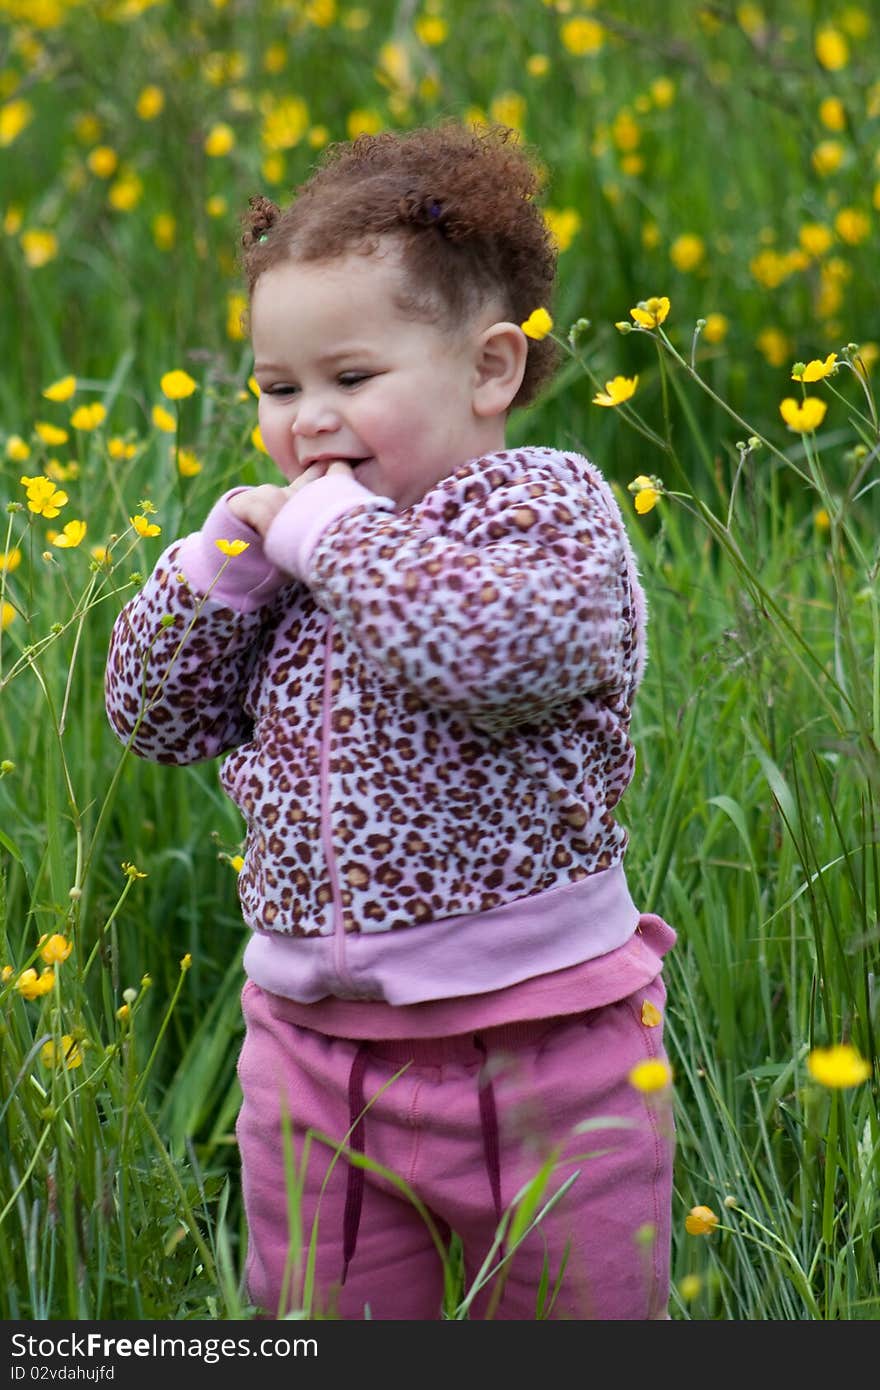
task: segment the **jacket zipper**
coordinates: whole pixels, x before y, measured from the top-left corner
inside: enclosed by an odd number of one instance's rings
[[[348,991],[354,993],[355,987],[345,962],[345,943],[344,918],[337,864],[333,849],[331,824],[329,782],[329,765],[331,734],[331,681],[332,675],[333,619],[328,619],[325,647],[325,671],[322,700],[321,791],[321,828],[322,842],[330,880],[333,906],[333,956],[336,975],[341,985]]]

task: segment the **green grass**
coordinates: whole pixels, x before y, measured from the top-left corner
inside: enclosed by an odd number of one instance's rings
[[[650,665],[633,716],[638,771],[620,809],[631,836],[627,870],[636,902],[675,924],[680,939],[667,964],[669,1049],[677,1078],[673,1317],[685,1319],[874,1319],[880,1314],[877,1065],[880,892],[880,635],[876,409],[849,342],[871,363],[880,330],[875,284],[876,234],[848,240],[844,209],[878,218],[879,24],[868,7],[841,9],[839,23],[868,22],[839,71],[821,67],[804,5],[713,6],[711,21],[681,2],[665,6],[662,25],[635,3],[602,6],[608,28],[598,53],[573,55],[562,39],[570,15],[542,3],[485,5],[477,34],[462,0],[445,0],[446,42],[421,44],[399,6],[371,4],[359,29],[344,6],[324,28],[306,4],[153,5],[123,18],[124,5],[57,5],[58,26],[35,28],[37,9],[0,0],[0,104],[26,100],[32,119],[2,151],[0,447],[5,550],[22,554],[0,577],[6,622],[0,643],[0,965],[13,967],[0,991],[0,1312],[9,1319],[250,1317],[241,1289],[244,1237],[234,1133],[243,931],[231,866],[243,829],[209,765],[175,771],[137,763],[116,743],[104,716],[101,676],[114,616],[170,538],[197,527],[214,498],[233,483],[272,477],[254,444],[248,345],[228,329],[239,214],[255,190],[283,199],[316,157],[307,138],[274,152],[260,143],[264,108],[294,93],[308,104],[308,127],[345,139],[355,110],[396,128],[474,109],[511,119],[504,93],[521,95],[523,131],[547,164],[547,205],[577,211],[581,226],[561,256],[555,332],[565,344],[575,319],[589,319],[544,400],[512,420],[508,438],[579,448],[595,459],[618,490],[651,606]],[[787,431],[778,404],[802,393],[791,367],[832,352],[844,365],[805,390],[829,406],[815,435]],[[875,1066],[871,1080],[841,1091],[819,1088],[806,1068],[811,1049],[846,1040]],[[14,985],[52,932],[75,942],[50,994],[28,1002]],[[110,145],[142,182],[139,201],[121,211],[85,162],[95,145]],[[199,379],[171,434],[151,423],[162,373],[180,366]],[[19,479],[53,468],[70,501],[55,520],[29,513]],[[654,294],[672,300],[661,331],[620,333],[631,308]],[[592,405],[594,393],[616,374],[640,377],[633,400],[613,410]],[[627,483],[654,474],[668,493],[647,516],[636,515]],[[45,1067],[40,1049],[68,1035],[81,1049],[81,1067]],[[28,265],[23,232],[53,231],[58,253],[43,266]],[[784,261],[813,222],[831,229],[822,255]],[[693,1205],[710,1205],[721,1221],[709,1237],[687,1236],[683,1218]],[[206,156],[203,139],[220,120],[233,126],[237,143],[225,158]],[[150,82],[165,90],[166,108],[152,121],[137,116],[136,95]],[[74,517],[88,522],[85,542],[65,551],[46,535]],[[92,433],[69,428],[73,408],[98,400],[108,416]],[[447,1316],[467,1314],[455,1249],[449,1258]],[[545,1174],[509,1220],[512,1230],[556,1188]],[[672,259],[680,235],[701,237],[704,256],[688,271]],[[840,168],[819,174],[812,155],[823,138],[840,141]],[[161,536],[138,540],[128,519],[153,502]],[[51,403],[40,392],[68,372],[79,382],[71,402]],[[377,77],[387,42],[404,54],[401,81]],[[835,96],[845,115],[840,133],[823,126],[819,102]],[[68,428],[66,444],[48,447],[33,432],[36,420]],[[153,231],[158,213],[175,217],[174,244],[161,250]],[[771,285],[755,256],[770,248],[787,267]],[[619,119],[624,109],[639,126],[635,149],[621,149]],[[177,440],[204,465],[186,478],[174,465]],[[721,313],[728,331],[713,342],[696,322]],[[280,41],[286,65],[270,73],[263,55]],[[112,437],[135,446],[131,458],[109,456]],[[785,340],[771,363],[765,330]],[[668,105],[656,78],[674,84]]]

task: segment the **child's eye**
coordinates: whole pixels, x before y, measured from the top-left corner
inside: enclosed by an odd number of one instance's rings
[[[352,371],[340,373],[338,380],[342,386],[353,386],[358,384],[362,381],[369,379],[370,374],[361,372]]]
[[[265,394],[272,396],[288,396],[294,394],[298,388],[290,384],[282,384],[273,385],[265,389]]]

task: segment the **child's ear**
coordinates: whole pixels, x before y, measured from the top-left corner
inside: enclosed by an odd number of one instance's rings
[[[520,387],[525,370],[528,348],[528,342],[521,328],[513,322],[495,322],[480,335],[477,344],[475,363],[475,382],[473,394],[473,410],[480,417],[491,417],[505,413],[509,408]]]

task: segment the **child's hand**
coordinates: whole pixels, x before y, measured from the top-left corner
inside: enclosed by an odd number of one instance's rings
[[[288,488],[266,484],[237,493],[229,499],[227,505],[232,514],[251,528],[264,538],[272,522],[289,498]]]
[[[322,461],[314,463],[288,485],[287,491],[288,495],[292,495],[309,483],[314,481],[328,473],[339,472],[345,473],[351,477],[355,475],[349,463],[341,459],[328,462]]]
[[[329,472],[344,472],[353,477],[353,471],[349,464],[342,460],[335,460],[329,463],[325,461],[314,463],[286,487],[266,484],[237,493],[228,502],[228,507],[237,518],[243,521],[264,538],[276,516],[295,493]]]

